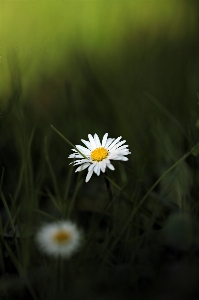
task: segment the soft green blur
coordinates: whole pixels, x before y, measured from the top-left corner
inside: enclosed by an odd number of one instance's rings
[[[116,73],[120,77],[125,68],[124,57],[127,51],[132,51],[129,59],[134,61],[142,59],[142,55],[152,56],[157,51],[152,45],[158,37],[175,43],[184,38],[194,35],[195,29],[194,19],[197,14],[190,2],[169,0],[165,1],[99,1],[94,1],[1,1],[1,53],[2,57],[1,68],[2,75],[1,93],[5,102],[11,91],[11,60],[9,54],[14,49],[17,55],[22,82],[22,89],[24,97],[28,97],[29,93],[38,88],[39,83],[42,78],[57,78],[61,80],[72,77],[76,85],[78,80],[78,64],[73,60],[76,53],[84,54],[90,62],[93,69],[105,80]]]
[[[163,296],[167,299],[183,299],[184,295],[191,299],[184,291],[198,288],[198,231],[198,157],[199,103],[198,94],[199,79],[198,2],[193,0],[141,0],[45,1],[0,1],[0,42],[1,46],[0,83],[0,147],[1,153],[0,162],[0,292],[4,291],[7,299],[26,299],[22,296],[31,294],[31,299],[60,299],[145,299],[158,299]],[[113,162],[116,171],[108,171],[105,185],[103,173],[99,177],[94,174],[89,182],[85,184],[86,170],[76,173],[68,158],[72,147],[53,130],[51,124],[73,144],[77,145],[90,134],[97,133],[101,140],[106,131],[112,139],[122,135],[131,152],[126,162]],[[52,260],[41,255],[34,242],[34,235],[42,223],[69,218],[76,222],[84,234],[83,246],[72,261]]]
[[[21,133],[15,118],[20,119],[15,109],[16,102],[20,105],[26,119],[20,121],[24,127],[32,129],[36,123],[40,131],[36,132],[38,147],[43,143],[46,128],[51,131],[51,123],[74,144],[78,144],[81,138],[87,139],[87,133],[98,133],[100,137],[107,131],[110,137],[124,136],[132,152],[130,161],[135,171],[142,172],[145,167],[144,178],[158,176],[198,142],[198,129],[195,125],[198,119],[198,101],[197,97],[199,72],[198,45],[198,22],[197,18],[198,4],[194,1],[143,1],[105,1],[94,1],[1,1],[1,35],[2,47],[0,96],[2,107],[8,107],[7,114],[2,123],[3,143],[7,147],[12,147],[6,142],[12,131],[18,144]],[[54,154],[70,151],[68,145],[60,144],[61,149],[54,149]],[[66,166],[65,157],[58,156],[58,164]]]

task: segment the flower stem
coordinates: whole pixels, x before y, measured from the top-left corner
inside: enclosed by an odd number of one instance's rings
[[[106,171],[104,174],[105,176],[104,177],[107,190],[108,191],[109,201],[111,203],[113,199],[112,194],[112,192],[109,180],[107,178],[108,175]]]
[[[52,125],[51,124],[51,128],[61,137],[71,146],[77,151],[78,151],[80,155],[86,159],[88,159],[78,148],[74,145],[65,137],[64,136],[61,132],[60,132]]]
[[[108,175],[106,171],[104,174],[104,176],[105,182],[108,194],[109,202],[108,208],[109,207],[107,211],[110,215],[107,226],[109,229],[109,234],[112,228],[113,222],[112,216],[113,218],[113,204],[112,206],[113,199],[111,186],[109,181],[107,177]]]

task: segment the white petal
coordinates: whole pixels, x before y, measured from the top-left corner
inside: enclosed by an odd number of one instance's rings
[[[117,148],[117,150],[121,150],[125,149],[129,150],[127,149],[128,147],[128,145],[124,145],[122,146]]]
[[[107,167],[112,170],[115,170],[114,166],[112,164],[108,164]]]
[[[70,158],[75,158],[76,156],[76,154],[71,154],[67,157]]]
[[[86,163],[84,164],[83,164],[76,169],[75,172],[78,172],[83,170],[87,168],[90,164],[91,163]]]
[[[104,159],[102,162],[106,164],[104,165],[110,164],[110,160],[108,155],[108,158]]]
[[[129,159],[127,157],[123,156],[120,158],[122,161],[127,161]]]
[[[76,160],[73,165],[75,166],[80,164],[89,163],[90,163],[89,160],[85,159],[80,159],[82,160]]]
[[[86,145],[89,150],[92,150],[92,146],[91,146],[90,142],[83,139],[80,140]]]
[[[102,147],[105,147],[106,141],[107,141],[108,133],[106,133],[103,138],[102,141]]]
[[[106,162],[102,161],[100,165],[101,171],[104,173],[106,169]]]
[[[107,147],[116,139],[112,138],[108,138],[106,142],[105,147],[107,150]]]
[[[86,182],[88,182],[90,179],[93,173],[93,169],[89,170],[91,171],[88,171],[85,181]]]
[[[77,149],[81,151],[79,152],[83,152],[81,153],[88,155],[90,154],[90,150],[80,145],[76,145]]]
[[[97,134],[94,134],[94,139],[97,147],[101,147],[101,143],[99,138]]]
[[[128,149],[124,149],[120,150],[121,149],[118,150],[119,149],[114,150],[112,153],[111,150],[109,156],[111,157],[115,155],[115,156],[122,155],[126,155],[130,154]]]
[[[83,158],[83,156],[79,154],[75,154],[77,153],[69,155],[68,159],[69,158]]]
[[[128,151],[121,151],[123,152],[119,152],[118,155],[126,156],[127,155],[132,154]]]
[[[118,142],[122,137],[121,136],[119,137],[109,146],[107,150],[111,150]]]
[[[96,163],[95,161],[94,163],[92,163],[89,167],[88,171],[89,171],[95,167]]]
[[[94,171],[99,177],[100,173],[100,168],[99,163],[97,163],[94,168]]]
[[[111,159],[114,160],[119,160],[126,161],[129,159],[127,157],[120,155],[116,156],[115,156]]]
[[[97,148],[96,145],[95,141],[91,134],[88,134],[88,136],[92,149],[92,150],[96,148]]]
[[[118,148],[126,142],[126,140],[124,140],[118,143],[113,147],[111,148],[111,152],[112,151]],[[110,147],[111,147],[111,146],[110,145]]]

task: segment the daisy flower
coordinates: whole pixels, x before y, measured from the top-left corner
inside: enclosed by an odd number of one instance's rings
[[[81,237],[80,233],[77,228],[76,225],[68,221],[61,221],[59,222],[53,223],[45,225],[39,230],[37,234],[35,239],[37,244],[41,251],[49,255],[57,257],[59,256],[68,258],[79,248],[80,244]]]
[[[88,168],[88,172],[85,181],[88,182],[92,176],[93,172],[99,176],[101,171],[104,173],[107,167],[112,170],[115,170],[114,166],[109,162],[112,160],[121,160],[126,161],[129,159],[125,156],[132,153],[129,152],[128,145],[123,145],[127,140],[120,141],[122,137],[121,136],[115,139],[113,138],[108,138],[108,133],[106,133],[103,138],[101,143],[97,134],[94,134],[94,138],[91,134],[88,134],[88,141],[81,139],[81,141],[85,144],[86,148],[80,145],[75,145],[76,149],[71,150],[75,152],[68,157],[76,160],[70,164],[75,165],[81,165],[75,171],[78,172]]]

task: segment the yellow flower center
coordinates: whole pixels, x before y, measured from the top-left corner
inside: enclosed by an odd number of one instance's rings
[[[103,147],[99,148],[96,148],[93,152],[92,150],[91,155],[92,160],[97,161],[101,161],[107,157],[108,155],[108,151]]]
[[[68,243],[66,242],[70,241],[71,237],[71,233],[69,232],[67,232],[63,230],[60,230],[54,234],[53,238],[56,243],[61,244]]]

